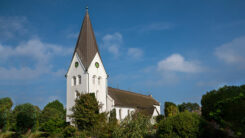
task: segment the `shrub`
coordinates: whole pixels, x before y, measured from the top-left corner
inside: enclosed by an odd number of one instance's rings
[[[65,128],[63,131],[63,136],[66,137],[74,137],[76,133],[77,129],[73,126],[70,125],[66,127]]]
[[[201,118],[197,114],[186,111],[186,112],[179,113],[179,114],[165,119],[160,122],[157,132],[157,136],[163,138],[180,138],[185,137],[185,138],[189,137],[193,138],[198,137],[199,132],[200,128]]]
[[[150,117],[144,115],[140,113],[136,113],[134,114],[133,114],[132,118],[129,116],[123,120],[119,126],[115,128],[114,132],[112,133],[112,137],[117,138],[133,138],[137,137],[138,138],[142,138],[147,136],[151,134],[152,132],[153,127],[150,122]]]

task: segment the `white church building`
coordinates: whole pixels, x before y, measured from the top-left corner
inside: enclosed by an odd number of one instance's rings
[[[113,88],[108,86],[108,75],[104,67],[100,53],[97,44],[88,12],[87,10],[82,24],[76,45],[68,71],[66,75],[67,85],[67,96],[66,100],[67,114],[66,121],[71,123],[71,119],[68,116],[72,114],[71,108],[75,105],[76,93],[77,92],[85,94],[86,93],[94,93],[98,102],[101,106],[100,112],[109,112],[113,109],[116,109],[116,115],[117,119],[121,121],[127,116],[131,114],[135,111],[141,111],[151,116],[152,118],[160,114],[160,103],[154,99],[151,95],[144,95],[137,93],[119,89]]]

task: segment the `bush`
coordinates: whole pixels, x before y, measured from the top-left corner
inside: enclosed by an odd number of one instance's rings
[[[20,105],[17,105],[15,108],[13,112],[14,112],[16,123],[16,131],[20,133],[24,133],[28,131],[26,130],[30,130],[34,128],[37,122],[38,118],[37,119],[38,115],[38,112],[34,106],[28,103]]]
[[[119,126],[115,128],[114,132],[112,133],[112,137],[117,138],[133,138],[137,137],[138,138],[142,138],[152,134],[153,133],[152,131],[153,127],[150,122],[150,117],[144,115],[140,113],[136,113],[134,114],[133,114],[132,118],[129,116],[123,120]]]
[[[77,129],[73,126],[70,125],[66,127],[65,128],[63,131],[63,136],[66,137],[74,137],[76,133]]]
[[[201,118],[197,114],[186,111],[187,112],[178,113],[180,114],[170,117],[166,118],[166,119],[161,121],[158,128],[157,132],[157,136],[163,138],[180,138],[185,137],[185,138],[189,137],[194,138],[198,137],[200,129]]]

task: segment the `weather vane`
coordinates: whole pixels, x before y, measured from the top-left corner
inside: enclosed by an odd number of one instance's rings
[[[86,12],[88,12],[88,6],[86,6]]]

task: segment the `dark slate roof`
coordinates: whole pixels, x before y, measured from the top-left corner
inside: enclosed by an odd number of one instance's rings
[[[76,51],[78,55],[86,70],[87,70],[91,63],[96,53],[98,52],[99,56],[101,56],[100,55],[96,40],[93,30],[91,22],[89,16],[88,11],[87,11],[84,18],[80,32],[80,34],[79,34],[76,46],[74,53],[74,55]]]
[[[115,104],[115,106],[128,107],[137,108],[138,110],[146,113],[152,115],[152,114],[154,110],[154,106],[152,105],[159,105],[161,104],[157,101],[151,96],[144,95],[137,93],[132,92],[118,89],[110,87],[108,87],[108,93],[110,97],[114,100]]]

